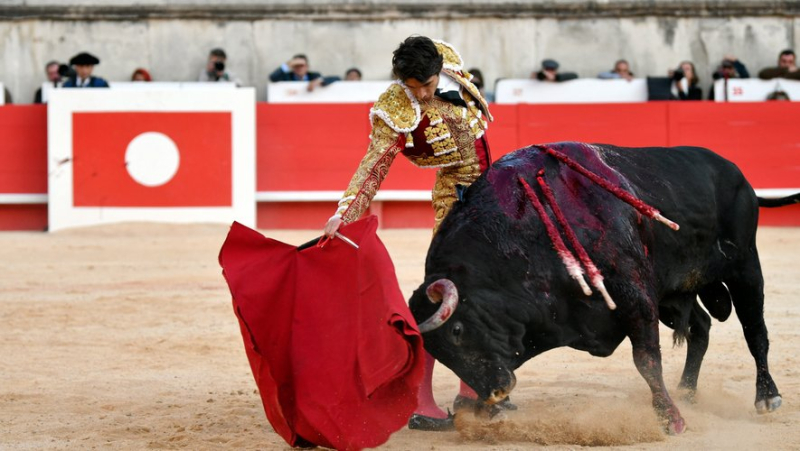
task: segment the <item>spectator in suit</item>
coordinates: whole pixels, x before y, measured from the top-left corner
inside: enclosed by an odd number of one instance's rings
[[[143,68],[137,68],[133,73],[131,77],[131,81],[151,82],[152,78],[148,71]]]
[[[542,62],[540,71],[531,74],[531,78],[547,82],[561,82],[576,79],[578,78],[577,74],[572,72],[558,73],[559,63],[552,59],[544,59]]]
[[[699,78],[697,77],[695,67],[693,63],[689,61],[683,61],[676,70],[668,72],[671,78],[673,83],[671,90],[673,100],[702,100],[702,88],[699,87]]]
[[[319,72],[313,72],[309,70],[309,64],[307,56],[303,54],[298,54],[293,56],[290,60],[283,64],[270,74],[269,78],[271,82],[292,81],[307,81],[309,82],[307,87],[308,91],[312,91],[318,87],[327,85],[340,79],[336,77],[323,78]]]
[[[780,53],[777,67],[772,67],[766,68],[759,72],[759,78],[767,80],[775,78],[783,78],[796,80],[800,80],[800,72],[796,64],[796,56],[794,50],[788,49]]]
[[[45,66],[45,70],[48,83],[52,83],[53,87],[58,87],[61,83],[62,76],[59,71],[60,63],[57,61],[53,60],[48,62]],[[38,104],[43,103],[42,98],[42,89],[40,86],[35,93],[34,103]]]
[[[621,59],[615,62],[613,70],[599,73],[597,78],[604,79],[624,79],[630,81],[634,78],[634,74],[630,70],[628,61],[624,59]]]
[[[226,66],[227,56],[224,50],[220,48],[214,48],[209,53],[206,66],[200,73],[198,79],[199,82],[234,82],[237,86],[241,86],[241,82],[236,75],[228,70]]]
[[[712,75],[714,80],[723,79],[725,80],[737,78],[750,78],[749,72],[743,63],[742,63],[734,56],[728,55],[723,58],[721,63]],[[714,84],[712,84],[709,91],[708,100],[715,100]]]
[[[69,64],[75,68],[75,74],[70,76],[63,85],[63,88],[105,88],[109,87],[108,83],[103,78],[92,76],[94,67],[101,62],[98,58],[86,52],[82,52],[70,59]]]

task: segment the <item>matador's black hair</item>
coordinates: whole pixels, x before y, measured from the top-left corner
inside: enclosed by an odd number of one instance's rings
[[[438,51],[432,40],[423,36],[411,36],[401,43],[398,48],[394,51],[392,60],[393,72],[396,77],[402,81],[413,78],[421,82],[427,81],[431,76],[439,74],[443,66],[443,57]]]

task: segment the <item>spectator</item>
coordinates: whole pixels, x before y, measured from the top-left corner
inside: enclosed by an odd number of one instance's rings
[[[234,82],[237,86],[241,86],[241,81],[231,72],[226,69],[227,56],[224,50],[220,48],[215,48],[210,51],[207,62],[206,68],[201,71],[198,78],[198,81],[203,82]]]
[[[790,97],[788,95],[785,91],[780,90],[776,90],[768,95],[766,99],[768,101],[791,101]]]
[[[3,86],[4,92],[4,103],[7,104],[13,104],[13,100],[10,92],[7,87]]]
[[[487,102],[493,102],[493,93],[485,93],[485,88],[484,77],[481,70],[477,68],[470,68],[467,72],[472,75],[472,79],[470,80],[478,89],[481,95],[485,98]]]
[[[530,77],[547,82],[561,82],[579,78],[576,74],[571,72],[561,73],[558,72],[559,64],[555,60],[549,59],[542,60],[542,62],[540,71],[532,73]]]
[[[784,78],[796,80],[800,80],[800,71],[797,66],[795,52],[788,48],[780,53],[777,67],[771,67],[763,69],[759,74],[759,78],[767,80],[777,78]]]
[[[749,72],[744,65],[735,56],[727,55],[723,59],[720,65],[712,75],[714,80],[722,79],[745,78],[750,78]],[[714,84],[712,84],[709,91],[708,100],[715,100]]]
[[[673,82],[671,90],[673,100],[702,100],[702,88],[699,87],[699,78],[697,77],[695,68],[692,62],[688,61],[683,61],[676,70],[668,72]]]
[[[325,86],[340,79],[337,77],[329,77],[325,80],[319,72],[313,72],[309,71],[309,67],[308,58],[303,54],[297,54],[270,74],[269,78],[271,82],[292,81],[308,81],[307,91],[312,91],[320,86]]]
[[[61,82],[62,76],[59,71],[60,63],[54,60],[48,62],[45,66],[45,70],[48,83],[52,83],[54,88],[58,87]],[[38,104],[43,103],[42,98],[42,89],[40,86],[35,93],[34,103]]]
[[[133,73],[131,77],[131,81],[151,82],[152,78],[148,71],[143,68],[137,68]]]
[[[615,62],[613,70],[599,73],[597,78],[604,79],[624,79],[630,81],[634,78],[634,74],[630,71],[629,64],[626,59],[621,59]]]
[[[357,68],[353,67],[355,68],[351,68],[346,71],[344,80],[347,81],[361,81],[362,79],[362,75],[361,71]]]
[[[97,57],[83,51],[69,60],[69,64],[75,68],[75,73],[69,77],[63,85],[64,88],[105,88],[109,87],[108,83],[102,78],[93,76],[92,73],[95,65],[99,65],[100,61]]]

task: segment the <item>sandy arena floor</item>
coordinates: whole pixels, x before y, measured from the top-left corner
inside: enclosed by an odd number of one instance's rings
[[[52,233],[0,232],[0,260],[3,264],[0,305],[0,450],[35,449],[288,449],[287,445],[271,430],[258,397],[216,255],[228,229],[218,225],[172,226],[147,224],[125,224]],[[627,341],[610,358],[602,359],[568,349],[555,350],[530,361],[517,372],[519,382],[512,398],[521,408],[504,423],[488,426],[467,422],[462,432],[434,433],[400,430],[381,448],[397,450],[518,450],[542,447],[555,450],[626,445],[626,449],[767,450],[800,449],[800,228],[761,228],[759,241],[767,293],[765,312],[771,339],[771,370],[784,398],[784,405],[771,415],[756,415],[754,407],[754,366],[735,315],[725,323],[713,322],[710,346],[701,375],[697,404],[678,402],[689,428],[682,436],[666,437],[658,429],[647,386],[634,367]],[[407,296],[421,282],[429,230],[379,232],[394,259],[403,291]],[[665,376],[669,387],[677,387],[686,348],[672,349],[671,331],[662,327]],[[435,391],[442,406],[449,407],[457,390],[457,377],[439,365],[435,377]],[[314,237],[316,231],[278,231],[266,235],[298,245]]]

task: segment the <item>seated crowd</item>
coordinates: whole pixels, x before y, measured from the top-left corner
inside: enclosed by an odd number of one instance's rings
[[[51,60],[45,65],[46,83],[52,83],[54,87],[72,88],[81,87],[96,88],[109,86],[105,79],[93,75],[94,67],[100,63],[99,58],[83,51],[71,58],[68,65]],[[347,70],[344,77],[323,75],[310,69],[307,55],[297,54],[268,75],[271,82],[292,81],[308,81],[307,90],[311,91],[342,80],[351,81],[362,81],[362,71],[354,67]],[[676,69],[668,72],[667,76],[670,80],[670,100],[702,100],[703,92],[694,64],[690,61],[682,61]],[[227,56],[223,49],[215,48],[210,51],[205,68],[200,71],[197,82],[232,82],[239,86],[243,82],[226,66]],[[794,50],[786,49],[779,54],[777,66],[764,68],[758,73],[758,77],[765,80],[780,78],[800,80],[800,72],[796,64],[796,56]],[[549,58],[542,60],[540,70],[531,73],[531,78],[543,82],[562,82],[577,79],[578,75],[574,72],[559,71],[560,64],[555,60]],[[734,56],[726,55],[711,76],[714,80],[723,79],[750,78],[750,74],[745,65]],[[611,70],[597,74],[598,79],[619,79],[632,80],[634,75],[627,60],[618,59]],[[136,68],[131,75],[131,81],[149,82],[154,80],[145,68]],[[479,69],[473,68],[468,70],[475,77],[474,82],[491,101],[493,95],[484,92],[485,81]],[[785,92],[775,91],[766,100],[789,100]],[[33,103],[42,103],[41,88],[36,91]],[[4,95],[6,103],[12,103],[11,94],[6,87]],[[710,100],[714,100],[713,82],[706,97]]]

